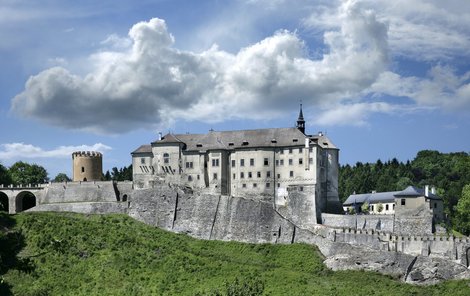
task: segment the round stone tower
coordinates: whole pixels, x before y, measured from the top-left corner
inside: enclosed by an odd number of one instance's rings
[[[72,153],[73,165],[73,181],[97,181],[101,180],[102,176],[102,155],[100,152],[90,151],[78,151]]]

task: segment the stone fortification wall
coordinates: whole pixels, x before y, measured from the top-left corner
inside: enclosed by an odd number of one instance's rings
[[[420,208],[420,209],[403,210],[399,212],[395,215],[395,225],[394,232],[398,234],[418,234],[422,235],[427,234],[429,235],[433,233],[433,217],[431,212],[427,209]]]
[[[92,182],[74,182],[52,183],[47,186],[44,190],[44,194],[39,198],[38,204],[66,203],[71,202],[113,202],[118,201],[118,197],[115,185],[112,181],[94,181]]]
[[[28,210],[32,212],[44,211],[63,212],[71,212],[87,214],[96,214],[119,213],[127,213],[127,203],[107,202],[73,202],[71,203],[64,203],[46,204],[42,204]]]
[[[155,190],[141,190],[134,192],[132,201],[129,210],[129,215],[148,224],[154,225],[167,230],[184,233],[203,239],[230,240],[261,243],[272,242],[278,242],[291,243],[295,234],[293,224],[283,218],[273,210],[273,204],[265,202],[227,196],[192,193],[170,187],[166,185],[161,185]]]
[[[322,213],[321,218],[321,224],[332,227],[341,228],[364,229],[371,229],[381,231],[394,232],[394,215],[346,215],[330,214]]]

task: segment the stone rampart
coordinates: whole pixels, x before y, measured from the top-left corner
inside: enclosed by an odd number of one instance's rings
[[[322,224],[328,226],[338,228],[342,228],[365,229],[371,229],[379,231],[384,231],[393,232],[394,226],[394,219],[393,215],[346,215],[330,214],[322,213]]]
[[[38,203],[39,204],[65,203],[72,202],[110,202],[117,201],[117,194],[115,188],[115,184],[111,181],[94,181],[90,182],[73,182],[51,183],[45,187],[45,191]]]

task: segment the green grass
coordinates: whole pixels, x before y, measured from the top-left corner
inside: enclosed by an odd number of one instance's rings
[[[0,214],[0,295],[126,295],[257,295],[261,292],[265,295],[470,295],[469,281],[450,281],[436,286],[422,287],[408,285],[376,273],[351,271],[332,272],[323,265],[321,256],[316,247],[305,244],[283,245],[251,244],[197,240],[184,235],[170,233],[138,222],[124,215],[84,215],[64,213],[24,213],[13,216]]]

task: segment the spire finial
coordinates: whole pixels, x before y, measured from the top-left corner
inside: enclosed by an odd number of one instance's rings
[[[302,100],[300,100],[300,108],[299,115],[296,126],[301,132],[305,134],[305,121],[303,115],[302,104]]]

